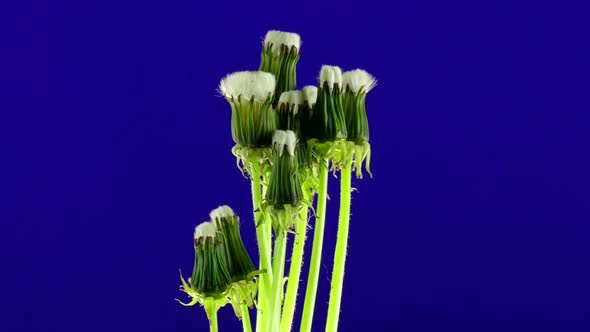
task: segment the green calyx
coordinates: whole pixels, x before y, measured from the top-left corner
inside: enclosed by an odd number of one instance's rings
[[[276,110],[278,122],[277,130],[289,130],[294,132],[296,136],[301,138],[301,141],[305,142],[302,132],[302,123],[305,121],[309,122],[310,110],[308,106],[304,103],[297,105],[279,102],[275,110]],[[307,146],[306,144],[298,144],[296,151],[296,157],[299,168],[306,167],[310,163]]]
[[[277,125],[275,112],[273,112],[270,96],[264,102],[255,101],[254,98],[246,100],[240,97],[233,99],[229,99],[232,110],[231,127],[233,140],[238,144],[244,147],[261,147],[270,146],[272,142],[272,135]]]
[[[362,145],[369,140],[369,128],[365,105],[366,93],[362,90],[357,93],[351,92],[353,91],[347,88],[343,98],[343,107],[346,120],[347,136],[347,140],[351,141],[358,145]]]
[[[346,121],[343,109],[342,98],[342,94],[338,84],[332,87],[328,86],[327,82],[324,82],[323,87],[321,84],[318,88],[317,100],[313,109],[309,123],[309,129],[305,129],[304,132],[310,134],[309,138],[314,138],[321,142],[333,142],[342,139],[346,139],[347,133]]]
[[[299,50],[294,46],[281,45],[276,49],[272,44],[268,44],[263,47],[261,55],[261,62],[258,70],[272,73],[276,78],[276,82],[275,91],[272,104],[276,107],[281,93],[286,91],[295,90],[297,86],[296,73],[296,66],[299,59]]]
[[[266,200],[267,204],[278,209],[283,209],[285,205],[296,206],[300,203],[303,197],[296,158],[295,154],[297,150],[295,146],[289,146],[295,142],[284,143],[278,142],[273,143],[273,161],[268,189],[266,195]],[[291,136],[295,137],[293,132]]]
[[[215,299],[223,298],[231,285],[232,281],[227,267],[227,263],[225,251],[217,237],[208,237],[197,237],[194,242],[195,254],[195,262],[192,276],[189,281],[191,286],[192,291],[198,294],[203,298],[212,297]]]
[[[345,114],[347,129],[347,140],[354,143],[354,159],[353,164],[357,178],[363,178],[362,170],[363,162],[368,173],[372,177],[370,167],[371,147],[369,143],[369,129],[368,120],[366,112],[365,102],[367,93],[364,88],[355,93],[347,87],[343,97],[343,103]]]
[[[253,276],[252,273],[256,270],[252,261],[243,243],[239,228],[239,220],[238,216],[233,215],[229,216],[223,216],[212,219],[217,228],[221,243],[220,245],[225,256],[225,260],[228,264],[228,271],[232,281],[234,282],[241,281],[251,281]]]

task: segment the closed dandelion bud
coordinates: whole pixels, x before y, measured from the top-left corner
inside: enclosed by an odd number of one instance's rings
[[[269,185],[266,195],[266,200],[268,204],[276,209],[283,209],[285,205],[297,206],[302,199],[302,194],[295,155],[297,140],[295,133],[292,131],[287,131],[277,130],[273,136],[273,162]]]
[[[228,271],[228,264],[225,253],[219,239],[215,225],[209,222],[204,222],[196,227],[194,235],[195,258],[195,262],[192,276],[190,280],[191,288],[194,293],[198,294],[203,298],[212,297],[216,299],[223,297],[231,285],[232,281]]]
[[[216,225],[218,237],[220,238],[221,244],[225,258],[228,264],[228,271],[232,281],[250,281],[252,278],[252,274],[255,270],[254,265],[243,243],[239,227],[239,218],[229,206],[223,205],[213,210],[210,214],[211,222]]]
[[[269,73],[258,71],[244,71],[231,74],[222,79],[219,86],[219,90],[231,105],[232,111],[232,118],[231,122],[232,136],[235,142],[243,147],[252,147],[254,148],[268,146],[272,143],[272,137],[273,133],[276,128],[276,121],[275,114],[272,110],[272,100],[276,84],[275,77]]]
[[[365,101],[367,93],[376,85],[376,81],[374,77],[364,70],[360,69],[348,71],[343,74],[344,94],[343,101],[348,135],[347,140],[354,143],[354,163],[357,173],[357,177],[362,178],[361,166],[363,161],[366,160],[366,167],[370,175],[370,157],[369,128],[366,110]]]
[[[316,102],[311,115],[311,126],[309,134],[320,142],[334,142],[340,139],[345,139],[347,136],[346,123],[343,110],[342,101],[342,73],[340,68],[336,66],[323,65],[321,69]]]
[[[278,120],[278,130],[289,130],[294,132],[296,137],[302,137],[301,128],[302,115],[309,115],[309,111],[303,100],[301,91],[294,90],[292,91],[287,91],[282,93],[277,106],[276,109]],[[308,165],[308,151],[305,143],[297,146],[296,155],[299,167]]]
[[[302,94],[303,104],[300,108],[301,118],[301,136],[302,140],[311,137],[312,133],[311,132],[312,127],[310,122],[311,120],[312,111],[316,103],[318,92],[318,88],[314,86],[305,86],[302,90]]]
[[[273,105],[276,106],[281,94],[286,91],[295,90],[297,86],[296,75],[296,66],[299,59],[299,51],[301,43],[300,37],[297,33],[284,32],[275,30],[267,31],[263,44],[261,56],[261,62],[259,70],[271,73],[276,77],[277,82],[273,101]]]
[[[344,94],[343,102],[347,128],[347,139],[358,144],[362,144],[369,140],[369,129],[365,105],[365,99],[367,94],[376,84],[375,78],[367,72],[361,69],[348,71],[343,74]]]

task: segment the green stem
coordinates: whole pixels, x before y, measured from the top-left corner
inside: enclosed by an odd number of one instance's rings
[[[331,282],[331,287],[326,328],[326,332],[336,332],[338,327],[342,295],[344,275],[350,220],[351,192],[351,180],[352,158],[341,171],[341,183],[340,204],[338,228],[333,270]]]
[[[211,297],[207,297],[209,298],[205,298],[204,303],[205,310],[209,321],[209,324],[210,332],[218,332],[217,306],[214,299]]]
[[[284,270],[286,251],[287,237],[285,231],[279,231],[276,235],[274,246],[273,265],[273,287],[272,291],[273,296],[271,317],[268,318],[272,323],[272,328],[268,330],[278,332],[279,330],[282,302],[284,274]]]
[[[307,221],[308,209],[303,207],[296,225],[296,233],[294,241],[288,280],[282,317],[280,327],[280,332],[291,332],[292,324],[296,303],[304,252],[304,248],[306,237]]]
[[[320,169],[317,205],[315,220],[314,233],[310,266],[304,303],[300,332],[310,332],[311,330],[315,305],[320,270],[326,213],[327,194],[328,186],[328,164],[329,160],[325,159],[319,165]]]
[[[257,306],[259,310],[257,317],[256,331],[263,332],[267,332],[265,324],[267,320],[264,316],[270,312],[269,304],[267,300],[268,295],[271,294],[272,272],[270,247],[267,242],[267,237],[266,228],[261,218],[262,214],[260,210],[261,195],[260,172],[260,164],[256,155],[251,158],[252,170],[251,174],[252,196],[252,201],[258,246],[259,246],[260,268],[267,271],[260,275],[260,282],[258,296]]]
[[[240,305],[242,313],[242,318],[243,332],[252,332],[249,310],[248,306],[246,304],[242,304]]]

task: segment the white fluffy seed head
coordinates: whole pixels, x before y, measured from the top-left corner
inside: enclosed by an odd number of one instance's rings
[[[334,88],[336,84],[342,87],[342,72],[340,67],[336,66],[327,65],[323,65],[320,72],[320,84],[323,88],[323,86],[326,81],[330,89]]]
[[[212,222],[219,220],[223,218],[231,218],[235,217],[235,214],[231,207],[227,205],[222,205],[211,211],[209,215]]]
[[[285,131],[281,130],[275,130],[273,137],[273,144],[278,145],[287,149],[288,153],[292,156],[294,156],[295,147],[297,142],[297,138],[294,132],[289,130]],[[282,155],[283,148],[280,149]]]
[[[348,86],[354,93],[363,92],[367,93],[376,86],[377,80],[370,74],[366,71],[362,69],[356,69],[354,70],[348,71],[342,74],[344,87]]]
[[[282,93],[279,99],[279,104],[285,104],[291,109],[292,109],[294,114],[297,114],[299,106],[299,105],[303,104],[303,99],[301,91],[297,90],[290,90],[292,91],[287,91]]]
[[[216,231],[217,231],[216,227],[213,223],[209,222],[204,222],[196,226],[194,233],[194,238],[195,240],[199,239],[208,238],[206,237],[216,238]]]
[[[317,87],[313,86],[305,86],[302,90],[302,96],[303,102],[307,104],[309,108],[312,108],[314,104],[315,105],[317,98]]]
[[[281,45],[286,45],[290,50],[294,45],[298,52],[301,44],[301,39],[299,35],[295,33],[279,31],[277,30],[271,30],[267,32],[264,41],[264,46],[267,47],[272,44],[271,49],[274,52],[279,52],[281,49]]]
[[[240,71],[228,75],[220,81],[219,90],[226,98],[231,99],[238,98],[239,96],[247,100],[254,98],[255,101],[261,102],[273,95],[276,84],[276,80],[273,74],[260,71]]]

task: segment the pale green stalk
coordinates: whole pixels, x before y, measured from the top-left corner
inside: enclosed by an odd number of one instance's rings
[[[257,240],[259,248],[260,264],[260,268],[266,272],[260,274],[260,280],[257,305],[259,309],[257,317],[256,331],[261,332],[267,332],[266,325],[267,320],[264,316],[270,312],[268,305],[268,297],[271,293],[272,277],[271,255],[267,240],[266,228],[264,224],[260,224],[263,220],[261,219],[262,215],[260,208],[261,197],[260,170],[260,164],[256,155],[251,157],[252,170],[251,174],[252,196],[252,200],[256,230]]]
[[[243,332],[252,332],[249,310],[248,306],[246,304],[242,304],[240,305],[242,313],[242,318]]]
[[[281,314],[281,309],[283,290],[284,270],[287,240],[286,231],[279,230],[276,235],[274,246],[273,265],[273,286],[272,290],[273,294],[271,315],[269,319],[272,323],[272,329],[268,331],[279,331],[279,327]]]
[[[218,325],[217,312],[218,310],[217,305],[212,297],[207,297],[209,298],[205,298],[204,303],[205,310],[209,321],[210,332],[218,332]]]
[[[307,222],[308,209],[303,207],[296,225],[296,233],[294,241],[288,280],[283,310],[280,327],[280,332],[291,332],[293,318],[296,306],[296,302],[303,259],[305,242],[306,238]]]
[[[334,263],[331,283],[331,287],[326,328],[326,332],[336,332],[338,328],[339,317],[341,304],[346,256],[348,241],[350,218],[351,194],[351,180],[352,158],[341,171],[341,185],[340,202],[339,219],[336,246],[334,257]]]
[[[310,332],[311,330],[316,299],[321,261],[326,213],[327,194],[328,186],[328,164],[329,160],[325,159],[319,163],[320,172],[319,175],[319,183],[317,205],[315,220],[314,233],[311,258],[303,311],[300,332]]]

